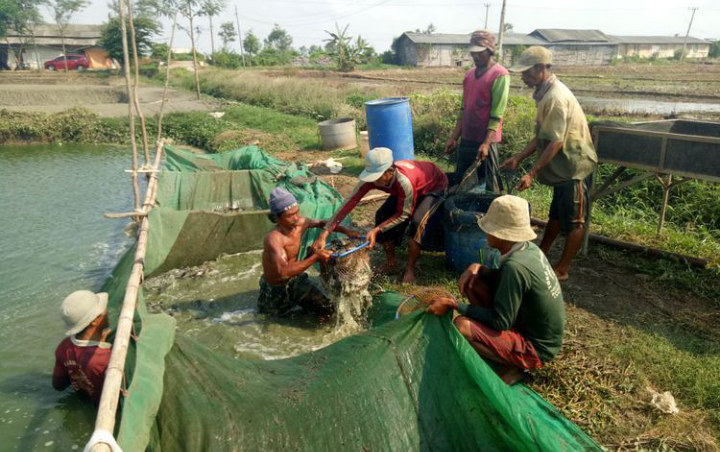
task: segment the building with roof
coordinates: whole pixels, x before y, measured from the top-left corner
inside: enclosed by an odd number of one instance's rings
[[[608,65],[615,57],[670,58],[683,49],[684,37],[632,36],[616,36],[608,35],[598,30],[537,29],[528,34],[514,33],[505,33],[503,42],[504,64],[510,64],[513,55],[517,55],[527,47],[534,45],[544,46],[553,52],[556,65]],[[437,66],[463,66],[473,63],[467,51],[470,34],[434,34],[406,32],[399,38],[397,44],[398,60],[401,65],[432,67]],[[707,58],[712,43],[701,39],[689,37],[687,41],[686,58]]]
[[[43,62],[61,56],[63,52],[63,40],[56,25],[52,24],[45,24],[34,27],[30,33],[18,33],[9,29],[7,35],[0,44],[0,69],[14,69],[18,67],[22,67],[34,69],[43,67]],[[64,33],[65,54],[81,54],[87,56],[91,68],[106,68],[111,66],[107,52],[98,45],[101,35],[101,25],[69,25]]]

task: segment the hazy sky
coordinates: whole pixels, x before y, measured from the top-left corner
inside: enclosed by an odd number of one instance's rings
[[[235,21],[234,8],[237,4],[243,33],[250,29],[262,39],[269,33],[275,23],[286,29],[293,38],[293,47],[321,44],[328,35],[322,30],[333,30],[335,21],[343,27],[349,23],[349,34],[353,36],[360,34],[379,51],[388,50],[393,38],[408,30],[423,29],[432,22],[439,33],[468,33],[475,29],[484,27],[486,9],[484,5],[489,3],[488,28],[497,30],[502,2],[498,0],[265,0],[228,0],[227,9],[213,21],[217,32],[220,22]],[[541,1],[521,0],[507,0],[506,21],[514,25],[514,31],[526,33],[538,28],[598,29],[609,34],[624,35],[685,35],[691,16],[690,7],[699,7],[692,24],[691,37],[720,39],[720,0],[545,0]],[[73,18],[73,23],[100,24],[107,20],[107,0],[91,0],[91,6]],[[210,49],[209,25],[205,17],[199,22],[203,30],[199,40],[199,47],[203,52]],[[176,47],[189,47],[189,39],[182,33],[176,36]],[[164,21],[165,33],[169,37],[170,22]],[[216,37],[216,46],[220,47],[220,39]]]

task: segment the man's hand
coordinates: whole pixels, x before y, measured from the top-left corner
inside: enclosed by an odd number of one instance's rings
[[[363,237],[363,233],[361,231],[353,230],[348,230],[347,236],[352,238],[356,238],[357,239]]]
[[[313,243],[311,247],[313,251],[318,252],[325,249],[326,243],[327,238],[329,234],[329,232],[325,230],[323,230]]]
[[[531,186],[534,177],[532,174],[528,173],[523,176],[522,177],[516,185],[515,188],[518,191],[523,191],[527,189]]]
[[[483,161],[488,157],[490,149],[490,143],[484,142],[479,147],[476,159],[482,161]]]
[[[519,159],[515,156],[514,156],[505,160],[498,168],[503,169],[516,170],[519,164]]]
[[[445,147],[444,152],[447,155],[451,154],[455,149],[457,146],[457,140],[453,138],[450,138],[446,143]]]
[[[425,312],[433,314],[437,316],[442,316],[446,314],[448,310],[457,308],[457,302],[453,298],[443,297],[438,297],[433,299],[430,305]]]
[[[366,238],[366,240],[370,242],[369,247],[371,250],[375,245],[376,241],[376,237],[380,230],[377,226],[367,233]]]
[[[479,273],[482,267],[482,265],[478,263],[473,263],[463,272],[459,279],[458,284],[458,288],[461,294],[466,295],[470,290],[475,279]]]
[[[318,257],[318,260],[321,261],[326,262],[330,260],[332,253],[330,250],[325,249],[321,249],[314,252]]]
[[[111,328],[107,328],[103,330],[100,337],[100,342],[107,342],[107,339],[112,332],[113,332]]]

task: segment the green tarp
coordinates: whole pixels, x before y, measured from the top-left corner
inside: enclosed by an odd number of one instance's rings
[[[529,451],[600,450],[590,438],[530,389],[522,385],[507,387],[452,326],[449,317],[439,318],[419,313],[393,321],[394,309],[402,296],[389,292],[376,299],[371,314],[374,328],[312,353],[276,361],[257,361],[237,358],[214,351],[174,331],[174,320],[164,314],[149,314],[140,295],[135,328],[137,339],[131,343],[127,366],[128,391],[123,400],[117,435],[123,451],[188,451],[283,450],[318,451],[357,450],[516,450]],[[188,265],[199,259],[210,259],[229,249],[258,247],[258,242],[241,243],[239,237],[261,227],[254,223],[265,205],[255,205],[239,212],[214,212],[206,210],[209,204],[232,202],[234,194],[251,190],[257,204],[275,185],[286,185],[303,198],[304,214],[326,219],[341,202],[339,195],[300,165],[279,163],[256,148],[244,148],[233,152],[205,157],[167,149],[169,172],[161,174],[159,193],[163,193],[160,206],[151,213],[146,274]],[[122,259],[104,288],[110,292],[111,314],[116,318],[132,263],[134,247]],[[219,179],[206,177],[211,170]]]

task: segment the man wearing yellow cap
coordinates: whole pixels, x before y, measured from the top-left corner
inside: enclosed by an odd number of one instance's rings
[[[459,314],[454,321],[457,328],[481,356],[497,364],[497,372],[506,383],[511,384],[519,380],[523,372],[538,369],[555,357],[561,347],[564,329],[564,304],[560,285],[545,255],[532,241],[537,236],[530,226],[529,205],[524,199],[509,194],[495,199],[485,215],[478,221],[478,225],[487,235],[488,244],[501,252],[500,269],[494,270],[472,263],[459,279],[459,291],[469,300],[469,304],[459,302],[448,296],[438,296],[427,309],[428,313],[441,316],[451,309],[457,310]]]
[[[493,60],[495,49],[495,35],[487,30],[477,30],[471,34],[469,51],[476,67],[468,71],[463,81],[463,102],[455,128],[445,146],[445,151],[448,155],[457,147],[456,176],[458,182],[477,159],[483,161],[478,170],[478,182],[485,182],[486,189],[499,193],[502,186],[497,170],[499,165],[498,144],[502,138],[503,115],[507,105],[510,83],[508,70]]]
[[[523,83],[534,89],[533,96],[537,104],[536,131],[534,138],[521,153],[506,160],[500,167],[516,169],[521,161],[535,153],[539,156],[530,171],[522,177],[516,188],[521,191],[529,188],[536,177],[540,183],[553,187],[553,194],[548,223],[540,247],[547,254],[560,231],[567,235],[561,259],[554,267],[559,280],[568,280],[570,263],[580,248],[584,234],[589,202],[588,193],[597,164],[597,158],[585,114],[574,95],[552,72],[552,53],[544,47],[534,46],[525,50],[520,56],[517,64],[510,68],[511,72],[521,72]]]

